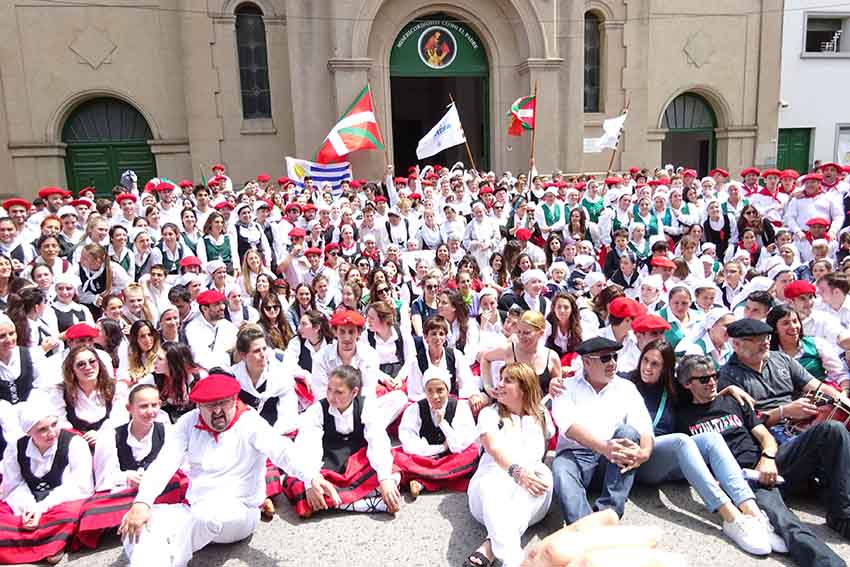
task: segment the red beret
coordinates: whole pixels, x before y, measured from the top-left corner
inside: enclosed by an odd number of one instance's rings
[[[412,173],[408,176],[409,180],[415,180],[417,179],[417,175],[414,173]]]
[[[809,173],[801,178],[801,183],[804,184],[809,181],[815,181],[820,182],[823,180],[823,176],[819,173]]]
[[[394,179],[394,183],[397,184],[406,184],[407,182],[407,178],[403,177],[395,177]]]
[[[190,188],[194,186],[193,182],[190,180],[183,179],[185,180],[181,180],[178,184],[181,188]]]
[[[416,166],[409,166],[408,168],[408,172],[410,173],[414,173],[416,170]]]
[[[173,184],[166,182],[162,182],[157,185],[155,189],[158,193],[166,191],[173,191],[175,188]]]
[[[720,175],[724,177],[729,177],[729,173],[727,170],[720,168],[715,168],[715,169],[710,170],[709,175],[713,177],[713,176]]]
[[[288,236],[291,238],[306,237],[306,231],[300,228],[296,227],[289,231]]]
[[[85,193],[90,193],[94,194],[96,192],[95,191],[94,187],[88,186],[79,190],[78,194],[81,196]]]
[[[336,250],[340,248],[339,244],[335,243],[330,243],[325,246],[325,253],[327,253],[333,250]]]
[[[640,172],[640,168],[636,167],[630,167],[629,170],[630,175],[634,176]]]
[[[483,186],[479,191],[479,195],[489,194],[493,194],[493,189],[489,186]]]
[[[131,202],[136,202],[137,198],[134,194],[130,193],[122,193],[117,196],[116,196],[115,200],[118,204],[126,200],[133,201]]]
[[[423,182],[422,180],[422,185],[425,186],[433,187],[434,185],[434,181],[430,180],[424,180]]]
[[[180,267],[184,268],[192,266],[200,266],[203,264],[198,257],[194,256],[186,256],[180,260],[179,265]]]
[[[843,167],[841,165],[834,162],[826,162],[828,163],[823,163],[817,168],[821,171],[822,171],[829,167],[833,167],[837,169],[839,172],[843,171]]]
[[[334,313],[330,320],[330,325],[334,327],[349,325],[352,325],[361,328],[365,326],[365,319],[361,314],[355,311],[347,310],[341,310]]]
[[[277,179],[277,184],[282,186],[292,182],[288,177],[282,176]]]
[[[631,325],[632,329],[635,333],[656,332],[665,332],[671,328],[669,323],[658,315],[650,314],[644,314],[633,319]]]
[[[677,265],[673,261],[665,257],[659,256],[657,257],[653,257],[650,261],[651,266],[668,268],[675,269]]]
[[[421,194],[417,192],[413,192],[408,195],[409,199],[414,200],[418,200],[422,198]]]
[[[753,167],[748,167],[741,171],[741,177],[744,177],[750,174],[760,175],[760,171],[757,168]]]
[[[610,186],[611,185],[619,184],[623,183],[623,179],[619,177],[614,176],[605,178],[604,182],[605,184]]]
[[[86,323],[78,323],[69,327],[65,332],[65,340],[71,340],[91,338],[97,338],[100,334],[99,330]]]
[[[780,178],[791,178],[795,180],[799,177],[799,172],[793,169],[787,169],[782,171]]]
[[[20,198],[11,198],[6,200],[2,204],[3,208],[8,211],[11,207],[16,206],[20,206],[24,207],[28,209],[32,206],[31,203],[24,199]]]
[[[521,240],[526,241],[530,240],[533,234],[532,231],[526,228],[521,228],[516,231],[515,235],[517,239]]]
[[[257,175],[256,180],[260,183],[266,183],[270,181],[270,175],[266,173],[262,173]]]
[[[576,183],[574,186],[575,189],[581,191],[585,189],[587,184],[585,183],[587,182],[578,182],[580,183]]]
[[[762,172],[762,177],[766,177],[770,175],[773,175],[779,177],[781,176],[782,172],[777,169],[772,168],[768,169],[767,169]]]
[[[611,301],[608,307],[609,314],[620,319],[629,318],[633,318],[646,314],[647,308],[643,305],[632,299],[625,297],[618,297]]]
[[[225,295],[219,291],[214,289],[210,289],[212,290],[207,290],[199,294],[196,299],[198,305],[209,305],[224,302],[226,299]]]
[[[67,192],[61,188],[55,187],[43,187],[38,192],[38,197],[45,199],[52,195],[57,195],[65,196]]]
[[[322,251],[320,248],[316,247],[310,247],[305,250],[304,253],[305,256],[315,255],[319,255],[318,256],[322,255]]]
[[[234,205],[227,201],[222,201],[214,206],[215,209],[220,210],[225,209],[232,210],[234,209]]]
[[[809,294],[816,295],[817,288],[810,282],[803,280],[796,280],[786,286],[784,292],[786,298],[792,300],[802,295]]]
[[[75,207],[83,205],[91,208],[95,206],[94,202],[87,198],[77,198],[79,199],[72,200],[70,204]]]
[[[377,203],[381,202],[386,203],[388,203],[388,198],[382,195],[379,195],[374,198],[374,202]]]
[[[221,184],[225,183],[227,180],[228,179],[224,176],[218,175],[213,178],[218,181]]]
[[[195,403],[207,403],[234,397],[238,394],[241,389],[240,383],[236,379],[231,376],[223,374],[211,374],[196,383],[189,394],[189,399]]]
[[[647,182],[647,185],[654,188],[664,183],[662,180],[658,179],[652,179]]]
[[[208,184],[207,182],[208,187],[219,187],[220,183],[217,178],[213,178],[208,181]]]
[[[697,177],[697,173],[695,170],[691,169],[686,169],[682,172],[682,176],[688,176]]]
[[[828,227],[832,224],[828,219],[821,217],[813,217],[806,222],[806,226],[819,226]]]
[[[436,173],[432,172],[429,172],[425,177],[426,179],[435,180],[439,178],[439,177]]]
[[[303,205],[302,204],[301,209],[302,213],[305,213],[309,211],[314,211],[318,209],[318,208],[315,204],[309,203],[307,203]]]
[[[302,208],[300,204],[296,203],[288,203],[285,208],[285,212],[289,212],[291,210],[296,210],[300,212],[302,211]]]
[[[434,171],[439,172],[443,169],[443,166],[438,164],[436,165],[434,165]]]
[[[219,170],[224,171],[225,169],[224,165],[220,164],[215,164],[211,166],[212,171],[214,171]]]

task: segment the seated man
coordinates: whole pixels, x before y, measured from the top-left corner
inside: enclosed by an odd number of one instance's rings
[[[652,422],[642,398],[632,382],[616,376],[617,352],[623,347],[620,343],[601,337],[584,340],[575,351],[582,356],[583,372],[567,382],[566,390],[554,398],[552,413],[560,432],[555,459],[552,466],[555,488],[559,498],[565,522],[570,523],[592,513],[586,491],[596,477],[602,479],[602,495],[596,502],[597,510],[614,509],[619,516],[623,516],[625,504],[634,481],[635,469],[648,459],[653,447],[653,431]]]
[[[30,399],[20,411],[20,428],[25,434],[7,448],[3,463],[2,502],[0,506],[0,529],[4,534],[0,547],[0,564],[32,563],[44,560],[54,565],[61,560],[66,546],[74,536],[83,501],[93,493],[91,452],[82,437],[65,430],[60,430],[58,417],[51,406],[39,397]]]
[[[185,567],[194,553],[210,543],[231,543],[247,538],[255,530],[260,518],[260,505],[265,497],[264,476],[266,456],[278,466],[291,471],[292,441],[275,433],[266,421],[237,398],[240,383],[230,375],[212,374],[196,382],[189,397],[198,407],[179,418],[156,460],[148,468],[140,483],[135,502],[123,520],[119,532],[124,538],[124,546],[131,567],[157,565],[168,567]],[[184,461],[188,461],[187,474],[189,481],[185,504],[152,504]]]
[[[719,372],[719,388],[734,385],[740,387],[756,400],[756,409],[763,413],[763,424],[770,429],[780,444],[774,460],[786,481],[785,490],[806,489],[815,474],[827,485],[829,493],[826,519],[828,525],[850,540],[850,434],[840,422],[825,421],[809,427],[795,436],[788,436],[783,428],[786,422],[810,419],[818,413],[818,407],[806,397],[797,397],[802,393],[818,392],[850,402],[834,388],[814,378],[797,362],[782,352],[769,350],[772,328],[765,323],[751,319],[743,319],[728,326],[727,331],[732,340],[734,353]]]
[[[677,413],[677,426],[680,431],[693,436],[710,431],[721,433],[740,465],[746,469],[758,470],[759,478],[751,483],[758,504],[779,536],[781,545],[777,546],[776,533],[771,536],[771,547],[778,552],[788,552],[796,563],[801,566],[840,567],[847,564],[811,531],[795,514],[788,509],[777,486],[778,475],[785,472],[776,461],[778,449],[776,441],[757,415],[749,406],[739,404],[728,396],[718,396],[717,377],[713,360],[703,355],[687,355],[680,361],[677,376],[680,385],[691,393],[692,403],[682,406]]]
[[[415,499],[423,488],[429,491],[444,489],[465,491],[476,468],[479,452],[475,439],[477,435],[476,426],[468,402],[449,397],[452,380],[448,371],[438,367],[430,367],[423,375],[426,397],[407,407],[403,414],[399,428],[399,436],[402,446],[393,450],[395,463],[401,470],[403,484],[408,484]]]

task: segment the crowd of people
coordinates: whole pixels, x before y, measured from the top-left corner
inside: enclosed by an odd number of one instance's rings
[[[632,485],[688,481],[729,540],[751,555],[787,554],[800,567],[839,567],[847,564],[784,504],[783,494],[822,494],[826,526],[850,540],[850,365],[850,168],[826,162],[810,172],[745,169],[737,180],[720,168],[701,178],[690,168],[631,169],[620,176],[496,174],[441,166],[413,167],[401,177],[388,165],[383,179],[343,181],[339,188],[261,174],[237,186],[219,165],[203,184],[157,178],[140,185],[134,171],[125,171],[110,198],[45,186],[33,202],[14,197],[2,202],[0,237],[0,448],[3,452],[0,563],[59,561],[67,550],[96,546],[103,531],[118,529],[131,565],[184,565],[206,544],[240,541],[287,501],[301,518],[330,509],[391,514],[424,491],[467,491],[471,515],[488,535],[464,565],[518,567],[526,557],[520,539],[556,502],[567,525],[582,526],[595,511],[607,511],[606,526],[623,516]],[[547,545],[575,539],[569,528]],[[546,554],[538,550],[528,558],[537,566]]]

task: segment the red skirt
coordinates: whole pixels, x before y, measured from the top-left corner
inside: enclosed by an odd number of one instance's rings
[[[101,491],[84,501],[80,516],[79,528],[72,548],[77,549],[82,546],[90,548],[95,548],[103,531],[120,526],[122,520],[125,514],[131,507],[137,494],[137,488],[129,488],[119,492]],[[188,478],[179,470],[169,482],[161,495],[154,502],[158,504],[176,504],[183,501],[188,487]]]
[[[479,447],[475,443],[460,453],[433,457],[407,454],[400,448],[392,449],[395,465],[400,469],[402,485],[407,485],[411,481],[415,480],[421,483],[425,490],[432,492],[442,490],[465,492],[472,476],[477,468],[479,456]]]
[[[7,503],[0,503],[0,564],[12,564],[35,563],[64,550],[76,534],[82,506],[85,500],[81,499],[60,504],[49,509],[41,518],[38,528],[30,531],[22,528],[22,520],[20,516],[15,516]]]
[[[298,399],[299,411],[303,411],[315,402],[315,396],[311,391],[307,382],[303,377],[299,376],[295,378],[295,392]]]
[[[371,466],[366,455],[366,447],[351,456],[348,460],[345,471],[341,474],[334,471],[322,470],[322,476],[335,487],[343,504],[349,504],[365,497],[378,488],[379,484],[377,474]],[[286,475],[282,478],[282,487],[284,492],[297,513],[300,517],[310,517],[313,511],[309,505],[306,495],[306,488],[303,482],[297,478]],[[330,507],[335,507],[334,503],[326,496],[326,504]]]
[[[281,483],[281,472],[279,468],[274,465],[268,458],[266,461],[266,472],[265,479],[266,497],[271,498],[282,493],[283,489]]]

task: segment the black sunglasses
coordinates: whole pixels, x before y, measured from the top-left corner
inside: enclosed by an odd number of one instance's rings
[[[387,288],[376,289],[376,293],[385,293],[389,291],[388,288]]]
[[[282,306],[278,305],[267,305],[263,308],[266,310],[280,310]]]
[[[335,251],[331,251],[327,253],[330,256],[338,256],[339,254],[339,253]]]
[[[606,364],[612,361],[617,361],[618,357],[618,353],[614,352],[616,353],[611,353],[603,355],[595,356],[590,356],[590,358],[597,359],[602,363]]]
[[[692,376],[691,381],[698,381],[701,385],[705,385],[709,384],[712,380],[716,381],[717,377],[716,373],[705,376],[693,377]]]

